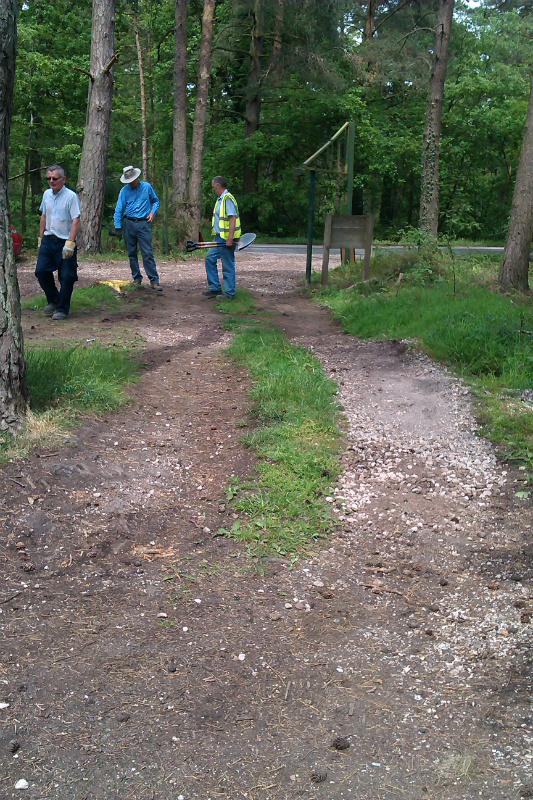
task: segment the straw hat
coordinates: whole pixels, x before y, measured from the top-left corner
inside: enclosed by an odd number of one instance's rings
[[[125,184],[131,183],[137,179],[141,175],[141,170],[130,165],[124,168],[122,176],[120,177],[120,181]]]

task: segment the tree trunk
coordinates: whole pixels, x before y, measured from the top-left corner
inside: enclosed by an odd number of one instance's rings
[[[507,287],[512,286],[523,291],[528,291],[529,256],[533,234],[533,76],[532,78],[527,117],[515,185],[507,240],[499,273],[499,280],[500,284]]]
[[[439,11],[436,32],[432,67],[426,112],[425,127],[423,143],[423,152],[420,209],[420,227],[437,238],[438,228],[439,190],[439,162],[440,140],[445,81],[448,59],[450,34],[455,0],[439,0]]]
[[[86,127],[79,169],[77,189],[81,208],[81,233],[78,241],[85,252],[96,252],[100,250],[108,156],[113,86],[113,66],[116,59],[115,50],[115,0],[93,0],[92,35],[90,66],[90,75]]]
[[[40,152],[39,152],[34,145],[30,151],[30,178],[31,200],[31,211],[34,215],[39,213],[39,208],[42,196],[41,170],[42,164],[42,160]],[[32,124],[34,124],[38,121],[32,113]]]
[[[367,11],[363,36],[364,41],[371,41],[374,35],[375,29],[375,16],[376,10],[377,0],[368,0]]]
[[[24,234],[27,230],[27,199],[29,183],[30,155],[29,149],[26,153],[25,163],[25,167],[21,200],[21,233]]]
[[[181,215],[181,206],[186,199],[187,189],[188,158],[187,147],[187,0],[175,0],[175,49],[174,72],[174,107],[173,130],[173,161],[172,182],[173,204],[175,216],[179,219]]]
[[[151,34],[148,39],[147,70],[147,128],[148,148],[149,152],[148,159],[148,180],[154,185],[156,178],[155,170],[156,160],[155,130],[156,124],[154,101],[154,91],[153,68],[151,52],[152,44]]]
[[[8,193],[8,157],[12,112],[13,89],[15,72],[17,0],[2,0],[0,7],[0,430],[16,430],[26,409],[27,398],[19,290],[10,227]]]
[[[149,180],[148,140],[147,119],[146,87],[142,48],[139,34],[137,13],[134,11],[133,18],[134,31],[138,60],[140,87],[141,113],[142,147],[142,159],[143,175],[145,180]]]
[[[260,117],[262,96],[261,95],[262,71],[263,40],[264,36],[264,9],[263,0],[254,0],[253,7],[253,20],[250,43],[250,59],[246,95],[245,122],[245,139],[249,138],[258,130]],[[245,153],[243,169],[243,195],[252,194],[256,191],[258,173],[257,158],[249,152]]]
[[[271,67],[276,66],[281,55],[282,47],[282,33],[284,17],[284,0],[278,0],[275,22],[273,43],[272,48]]]
[[[191,150],[188,201],[189,225],[188,234],[189,238],[196,239],[198,235],[201,210],[201,187],[203,152],[207,115],[207,105],[212,47],[215,0],[204,0],[204,7],[202,23],[202,30],[200,46],[197,91]]]

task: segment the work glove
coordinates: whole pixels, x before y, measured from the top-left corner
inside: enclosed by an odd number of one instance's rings
[[[110,229],[109,234],[109,235],[117,238],[120,239],[122,238],[122,229],[120,228],[116,228],[114,229]]]
[[[62,259],[69,259],[73,256],[76,246],[74,241],[67,240],[63,246],[62,255]]]
[[[40,235],[38,238],[38,250],[40,247],[42,242],[42,238]]]

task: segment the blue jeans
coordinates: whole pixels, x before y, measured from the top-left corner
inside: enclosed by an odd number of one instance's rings
[[[209,289],[217,292],[221,292],[221,285],[218,270],[217,262],[220,257],[222,264],[222,272],[224,284],[224,292],[230,296],[235,296],[236,292],[235,246],[227,247],[224,240],[219,234],[215,234],[215,240],[218,244],[208,250],[205,260],[205,265]]]
[[[152,230],[149,221],[143,219],[135,220],[124,217],[123,222],[123,228],[124,238],[129,259],[133,281],[141,281],[142,277],[139,266],[138,255],[138,245],[141,251],[144,269],[149,279],[151,284],[159,284],[159,277],[153,252],[152,239]]]
[[[77,267],[77,247],[71,259],[62,259],[62,251],[66,240],[61,239],[53,235],[43,236],[38,255],[35,274],[45,294],[49,304],[55,304],[58,311],[68,314],[70,309],[70,304],[74,283],[78,280]],[[60,290],[56,287],[53,271],[57,271],[60,285]]]

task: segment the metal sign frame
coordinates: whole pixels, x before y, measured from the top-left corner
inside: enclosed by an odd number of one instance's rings
[[[306,287],[311,283],[313,235],[315,205],[316,183],[316,172],[347,175],[346,215],[352,215],[352,203],[354,172],[355,122],[348,121],[321,147],[302,164],[303,168],[309,170],[309,203],[307,249],[306,274]],[[345,170],[331,170],[323,169],[312,166],[313,161],[337,140],[337,138],[348,128],[347,153],[347,165]]]

